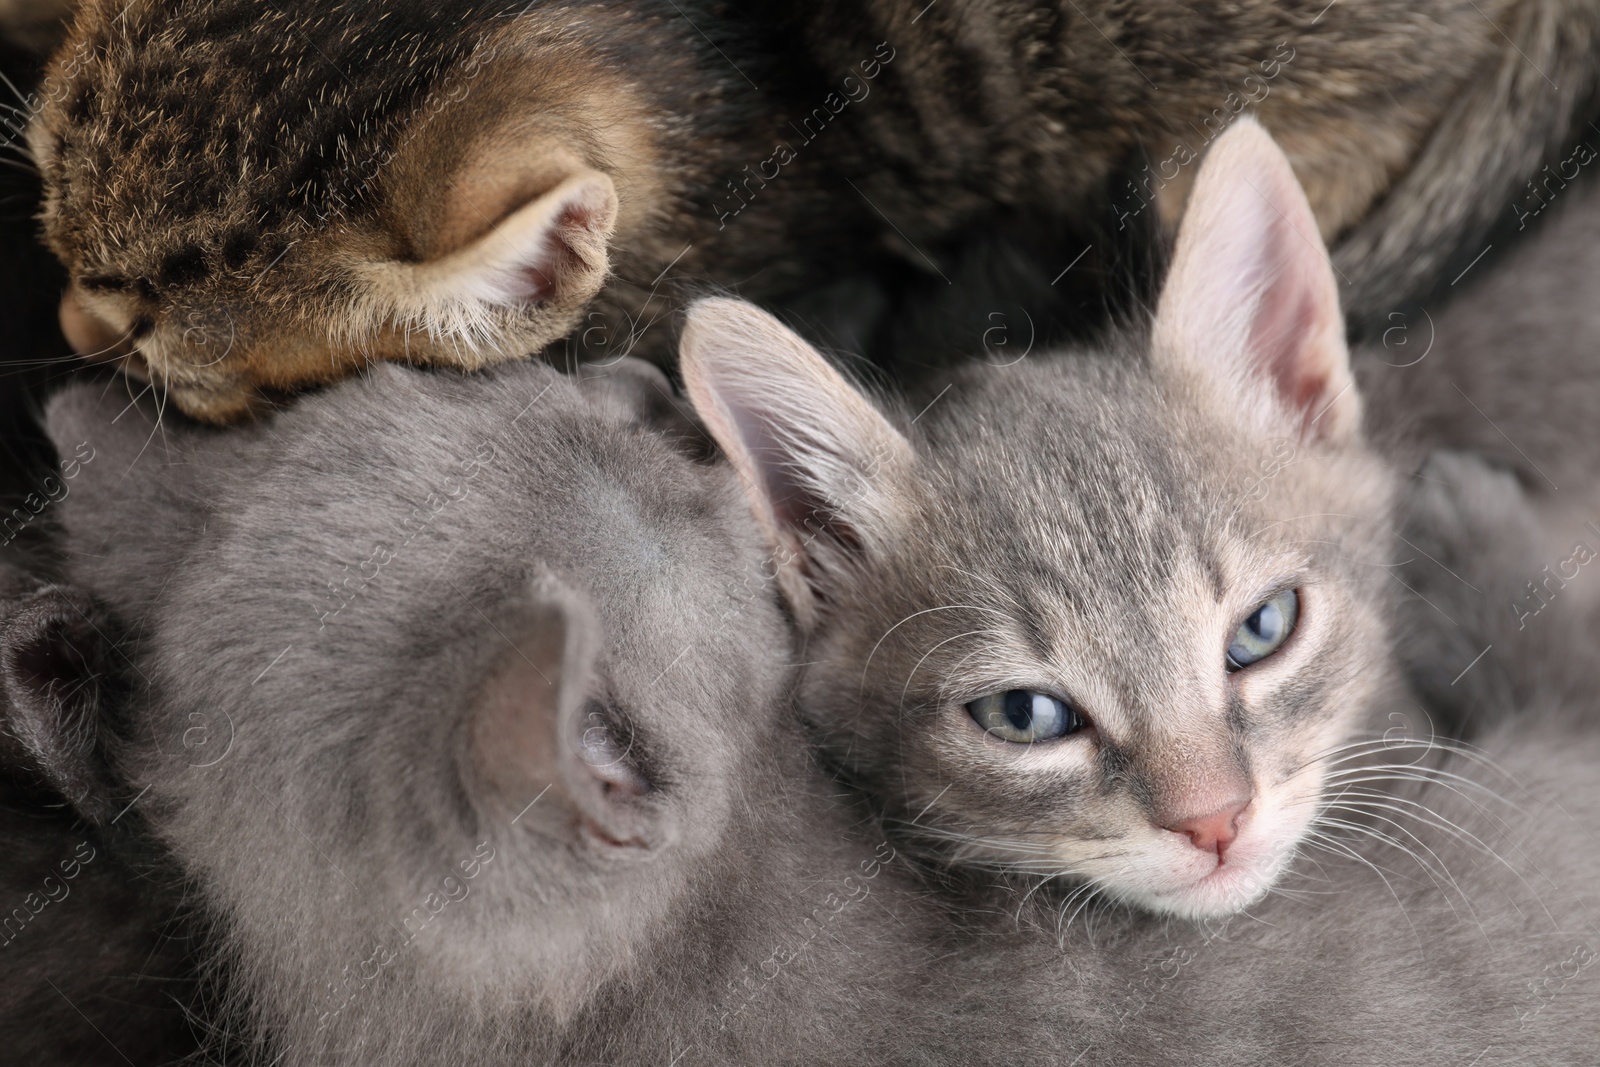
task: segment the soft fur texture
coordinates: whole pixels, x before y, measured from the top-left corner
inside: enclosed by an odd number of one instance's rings
[[[749,1014],[739,982],[782,943],[816,942],[789,971],[800,989],[842,956],[902,931],[868,896],[874,849],[805,774],[805,749],[783,715],[788,645],[756,539],[725,469],[702,467],[644,428],[638,396],[665,384],[641,370],[581,386],[545,368],[519,364],[478,381],[383,368],[256,429],[220,434],[152,424],[148,402],[113,421],[126,402],[83,387],[56,401],[48,422],[59,440],[85,433],[113,459],[66,502],[73,576],[111,603],[136,634],[126,651],[143,682],[117,766],[150,793],[141,804],[215,923],[216,981],[228,980],[244,1032],[289,1062],[515,1062],[671,1059],[692,1045],[701,1059],[748,1063],[736,1049],[770,1042],[809,1062],[816,1052],[807,1032],[867,987],[847,982],[814,991],[816,1014],[785,1014],[771,997]],[[894,1020],[867,1015],[829,1040],[831,1049],[883,1047]],[[197,717],[230,739],[225,755],[196,761],[185,740]],[[851,894],[849,943],[818,936],[817,907],[842,908]],[[824,811],[817,848],[788,852],[806,811]]]
[[[1288,863],[1317,813],[1330,753],[1389,710],[1397,684],[1386,617],[1391,474],[1362,441],[1332,273],[1289,165],[1258,126],[1245,121],[1228,132],[1205,163],[1149,336],[1112,348],[957,372],[917,417],[884,416],[771,317],[729,300],[699,304],[683,341],[686,383],[711,430],[744,470],[753,504],[786,566],[789,596],[808,635],[803,703],[825,750],[886,809],[890,823],[954,861],[1070,878],[1122,900],[1181,915],[1223,915],[1258,900]],[[1013,689],[1054,694],[1087,722],[1076,734],[1030,745],[1003,741],[975,724],[971,702]],[[1279,654],[1230,672],[1224,654],[1237,627],[1280,590],[1296,590],[1302,620]],[[1214,812],[1243,807],[1228,854],[1183,829]]]
[[[1557,196],[1510,254],[1474,267],[1449,298],[1395,319],[1378,343],[1358,350],[1355,368],[1369,406],[1369,423],[1395,465],[1410,474],[1396,584],[1404,583],[1408,663],[1449,730],[1462,718],[1476,724],[1493,722],[1505,706],[1520,706],[1538,691],[1586,705],[1592,691],[1590,664],[1600,631],[1600,588],[1588,565],[1600,547],[1600,462],[1593,414],[1600,409],[1600,363],[1593,356],[1600,330],[1592,293],[1600,280],[1600,188],[1590,179],[1552,190]]]
[[[268,391],[334,379],[378,358],[473,366],[523,355],[572,331],[573,352],[663,351],[656,323],[685,279],[733,284],[762,299],[834,280],[876,248],[939,274],[943,247],[1000,219],[1079,221],[1132,155],[1150,160],[1116,189],[1119,217],[1177,217],[1203,148],[1241,113],[1254,110],[1280,139],[1306,186],[1323,235],[1335,239],[1348,310],[1369,323],[1426,292],[1453,255],[1475,255],[1484,233],[1547,162],[1559,163],[1592,98],[1600,16],[1588,0],[1432,0],[1428,3],[1034,4],[1013,0],[739,5],[622,0],[387,4],[216,0],[100,0],[85,5],[38,98],[29,142],[46,179],[45,233],[73,276],[62,316],[79,349],[112,357],[169,388],[182,409],[213,421],[239,416]],[[598,292],[597,318],[581,316]]]
[[[231,1011],[208,1015],[239,1061],[375,1063],[1052,1063],[1218,1063],[1458,1065],[1487,1052],[1509,1064],[1588,1064],[1596,1038],[1592,957],[1599,906],[1592,854],[1571,841],[1600,814],[1589,782],[1597,742],[1558,720],[1511,719],[1482,739],[1511,780],[1470,755],[1430,750],[1398,731],[1345,782],[1352,805],[1377,774],[1392,808],[1355,810],[1322,855],[1244,919],[1196,926],[1060,899],[1024,880],[926,885],[811,765],[784,708],[785,632],[762,575],[772,573],[725,470],[697,466],[642,430],[638,410],[657,387],[645,373],[580,385],[523,365],[474,382],[389,368],[307,400],[272,423],[227,435],[156,423],[155,411],[80,387],[56,401],[49,422],[60,443],[91,439],[105,457],[69,500],[69,569],[132,626],[122,654],[141,680],[116,764],[149,793],[139,807],[189,871],[189,899],[211,919],[212,986],[230,990]],[[550,792],[531,807],[474,769],[496,759],[464,725],[503,720],[507,682],[522,724],[579,720],[583,734],[529,750],[524,773],[554,772]],[[460,484],[460,461],[489,441],[494,459],[321,630],[324,577],[386,542],[415,503]],[[542,703],[533,663],[564,688],[591,655],[585,702]],[[185,743],[195,717],[232,741],[221,755]],[[629,845],[583,829],[591,817],[657,839]],[[583,496],[548,477],[566,471]]]

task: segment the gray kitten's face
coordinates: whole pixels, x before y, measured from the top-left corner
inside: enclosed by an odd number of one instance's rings
[[[184,864],[269,1027],[303,1051],[341,1047],[375,1027],[397,1042],[474,1010],[561,1021],[652,949],[712,870],[783,708],[787,634],[761,571],[760,545],[725,470],[696,464],[628,416],[619,392],[522,363],[476,380],[387,368],[303,402],[265,426],[216,434],[178,425],[156,440],[148,406],[112,420],[125,405],[88,387],[57,400],[49,424],[64,448],[86,439],[98,450],[63,503],[75,581],[108,601],[142,635],[130,654],[143,680],[124,772],[148,792],[140,807]]]
[[[823,745],[905,832],[937,846],[946,860],[1075,878],[1113,897],[1165,913],[1198,916],[1232,913],[1265,894],[1308,833],[1331,760],[1391,677],[1380,594],[1390,480],[1362,443],[1335,284],[1308,206],[1283,155],[1254,122],[1241,122],[1219,139],[1200,174],[1153,325],[1118,353],[1078,354],[958,375],[918,418],[895,425],[779,323],[729,301],[700,304],[683,338],[685,377],[696,406],[742,473],[754,511],[777,550],[785,592],[809,638],[804,703]]]
[[[804,703],[828,748],[886,804],[890,818],[957,862],[1074,879],[1151,910],[1194,916],[1230,913],[1261,897],[1292,858],[1320,804],[1323,773],[1390,677],[1382,591],[1388,479],[1361,450],[1255,438],[1235,421],[1194,416],[1183,393],[1154,382],[1135,356],[1080,356],[1001,370],[986,367],[960,375],[911,436],[917,461],[896,477],[906,523],[844,581],[829,581],[810,646]]]

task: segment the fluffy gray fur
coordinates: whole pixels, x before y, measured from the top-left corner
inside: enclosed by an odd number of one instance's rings
[[[122,650],[144,681],[118,762],[153,829],[187,869],[235,1010],[212,1021],[245,1034],[263,1061],[367,1063],[1068,1063],[1189,1062],[1200,1048],[1207,1063],[1460,1064],[1493,1049],[1485,1062],[1586,1064],[1596,1018],[1586,947],[1596,945],[1593,864],[1548,806],[1557,796],[1580,827],[1600,814],[1586,782],[1596,739],[1517,727],[1485,740],[1522,784],[1515,809],[1492,796],[1509,788],[1477,760],[1394,737],[1376,762],[1393,764],[1392,805],[1426,805],[1392,832],[1426,867],[1353,830],[1329,852],[1246,920],[1197,926],[1024,893],[1024,883],[926,885],[812,766],[786,707],[787,632],[761,574],[771,572],[725,468],[697,466],[639,423],[636,378],[622,392],[520,364],[475,381],[382,367],[248,431],[158,430],[153,410],[80,388],[56,401],[49,423],[58,442],[93,441],[107,462],[86,469],[65,515],[73,577],[108,601],[138,637]],[[585,725],[571,748],[520,749],[554,785],[532,808],[481,769],[513,770],[471,741],[470,724],[494,717],[503,680],[520,678],[525,711]],[[486,440],[496,458],[320,632],[324,577],[365,554]],[[610,761],[595,793],[572,755],[584,744]],[[563,699],[545,701],[520,666],[534,661],[555,678]],[[460,890],[402,951],[406,920]],[[486,840],[495,851],[470,880],[460,865]],[[329,1019],[328,982],[360,992]],[[360,972],[379,944],[396,954],[368,980]],[[1445,776],[1466,771],[1489,784],[1487,793]],[[1370,807],[1349,824],[1383,831]],[[225,730],[225,755],[204,747]]]
[[[1369,405],[1369,420],[1396,466],[1410,473],[1400,551],[1409,667],[1436,709],[1472,722],[1535,699],[1588,704],[1594,690],[1593,641],[1600,632],[1600,589],[1587,564],[1600,549],[1600,456],[1592,418],[1600,403],[1600,363],[1589,357],[1599,326],[1591,294],[1600,276],[1600,187],[1591,181],[1551,189],[1554,199],[1529,236],[1498,261],[1490,256],[1462,281],[1457,296],[1412,316],[1396,316],[1383,343],[1357,352],[1355,367]]]
[[[108,600],[137,636],[126,652],[143,682],[119,767],[146,794],[140,808],[189,874],[215,923],[219,973],[264,1049],[295,1062],[499,1062],[510,1055],[612,1061],[623,1054],[669,1061],[691,1043],[711,1054],[747,1029],[744,1015],[723,1030],[716,1010],[730,982],[773,950],[754,918],[789,906],[795,930],[826,894],[765,853],[789,837],[790,811],[751,808],[804,752],[781,729],[787,634],[762,578],[762,556],[725,471],[697,466],[632,414],[633,403],[601,382],[580,386],[547,369],[519,365],[480,381],[385,369],[251,430],[223,435],[152,423],[149,410],[84,387],[60,397],[48,416],[56,439],[92,440],[110,458],[64,509],[75,580]],[[328,582],[371,576],[343,610],[329,616]],[[805,1048],[807,1041],[766,1019],[760,1033]],[[840,860],[837,880],[873,855],[870,844]],[[407,514],[444,506],[408,538]],[[227,743],[196,752],[196,727]]]
[[[1242,121],[1222,136],[1202,168],[1154,325],[1120,344],[1002,367],[972,366],[955,372],[921,412],[884,415],[777,322],[733,301],[705,302],[691,319],[682,356],[691,396],[746,478],[755,512],[785,561],[785,590],[808,637],[802,704],[826,752],[912,838],[953,862],[1071,879],[1116,898],[1175,915],[1221,915],[1257,900],[1286,866],[1316,813],[1328,754],[1391,710],[1398,687],[1388,625],[1391,473],[1359,434],[1360,404],[1350,378],[1333,275],[1289,165],[1260,127]],[[1053,693],[1082,715],[1082,730],[1032,745],[1000,741],[967,710],[980,697],[1013,690]],[[1276,591],[1297,590],[1301,622],[1280,652],[1245,670],[1227,671],[1224,654],[1237,627]],[[1201,816],[1242,808],[1227,857],[1184,829]]]

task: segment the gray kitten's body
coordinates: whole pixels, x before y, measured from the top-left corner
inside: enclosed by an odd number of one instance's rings
[[[1369,401],[1368,422],[1397,466],[1410,475],[1399,555],[1407,564],[1395,573],[1409,589],[1403,608],[1410,670],[1437,709],[1473,719],[1497,715],[1500,708],[1535,702],[1589,701],[1595,680],[1593,648],[1600,633],[1600,589],[1587,564],[1600,545],[1600,446],[1593,417],[1600,408],[1600,320],[1592,297],[1600,279],[1600,188],[1592,180],[1552,189],[1555,198],[1527,238],[1501,259],[1488,258],[1459,283],[1459,294],[1415,317],[1397,316],[1383,343],[1355,352],[1355,370]]]
[[[644,425],[633,399],[600,383],[575,384],[549,369],[519,364],[478,381],[387,369],[307,402],[269,425],[221,435],[170,427],[163,442],[143,406],[112,424],[123,403],[82,388],[56,403],[49,420],[59,439],[81,432],[114,459],[66,503],[71,574],[114,607],[135,636],[125,650],[141,685],[115,763],[155,833],[186,871],[213,929],[214,977],[229,990],[230,1018],[267,1057],[350,1063],[671,1062],[693,1047],[693,1062],[831,1062],[883,1044],[896,1019],[847,1007],[875,1000],[871,969],[849,982],[856,953],[921,957],[932,937],[881,911],[881,852],[807,770],[805,747],[785,715],[787,634],[763,577],[763,558],[726,469],[700,467]],[[562,689],[555,740],[528,732],[516,708],[542,690],[537,673]],[[597,783],[567,747],[599,755]]]
[[[177,427],[140,458],[151,415],[76,392],[51,413],[58,440],[94,439],[109,461],[67,514],[74,577],[110,601],[139,636],[124,651],[148,681],[118,763],[151,828],[187,868],[193,897],[211,919],[216,978],[262,1060],[357,1063],[1014,1063],[1181,1063],[1256,1064],[1459,1064],[1493,1046],[1495,1063],[1586,1064],[1595,1005],[1584,947],[1596,945],[1593,863],[1547,806],[1555,795],[1580,827],[1598,813],[1586,780],[1596,741],[1533,729],[1489,742],[1529,787],[1520,813],[1475,791],[1415,780],[1393,788],[1488,843],[1509,867],[1448,826],[1408,819],[1406,843],[1455,883],[1354,834],[1349,841],[1387,873],[1335,854],[1288,884],[1311,893],[1268,899],[1249,919],[1206,928],[1100,909],[1086,922],[1048,893],[1010,902],[981,880],[935,888],[875,837],[813,767],[783,707],[784,628],[749,565],[763,566],[723,471],[692,467],[610,405],[535,367],[515,367],[477,384],[383,369],[253,431],[212,436]],[[648,860],[572,834],[573,803],[557,795],[501,807],[482,781],[456,777],[455,724],[475,714],[474,679],[494,678],[521,576],[534,560],[589,591],[606,640],[591,687],[634,731],[630,756],[653,783],[662,837]],[[389,519],[484,440],[495,442],[495,460],[322,632],[313,608],[322,572],[391,529]],[[1471,759],[1404,748],[1404,762],[1432,761],[1506,789]],[[536,475],[551,462],[575,472],[573,490]],[[540,419],[514,420],[538,396]],[[518,643],[550,671],[535,640]]]
[[[1379,343],[1357,352],[1355,366],[1369,405],[1369,424],[1419,451],[1442,447],[1472,452],[1516,474],[1533,491],[1551,500],[1592,491],[1600,475],[1600,447],[1592,431],[1595,411],[1600,410],[1600,321],[1593,296],[1600,281],[1600,182],[1582,180],[1554,190],[1548,211],[1528,221],[1531,232],[1502,257],[1489,253],[1445,298],[1430,304],[1425,314],[1395,315]]]

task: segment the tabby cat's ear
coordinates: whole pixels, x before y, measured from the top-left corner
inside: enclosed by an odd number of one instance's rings
[[[775,553],[779,583],[803,628],[816,622],[816,602],[806,579],[843,562],[841,555],[871,549],[882,531],[898,528],[893,515],[901,507],[897,490],[914,461],[913,448],[872,403],[800,337],[766,313],[738,299],[712,298],[693,305],[680,344],[681,367],[690,401],[737,471],[756,518]]]
[[[471,773],[485,792],[479,799],[514,821],[569,832],[574,828],[592,844],[602,847],[632,847],[644,854],[671,841],[673,829],[663,811],[650,800],[651,787],[630,744],[627,725],[610,713],[594,691],[595,666],[602,635],[587,597],[549,574],[538,576],[503,628],[510,645],[471,707],[470,750]]]
[[[560,144],[533,137],[531,141],[437,146],[437,136],[420,136],[383,175],[384,223],[399,254],[356,262],[358,285],[355,315],[468,346],[516,347],[515,355],[534,350],[564,335],[610,272],[607,245],[617,223],[618,197],[612,179]],[[434,150],[441,154],[428,164],[410,157]]]
[[[1217,402],[1240,413],[1265,434],[1288,432],[1302,439],[1345,440],[1358,434],[1361,408],[1353,384],[1335,276],[1311,209],[1285,155],[1256,121],[1243,117],[1217,138],[1202,164],[1179,232],[1174,258],[1159,301],[1153,336],[1154,358],[1186,375],[1195,372],[1214,390]]]

